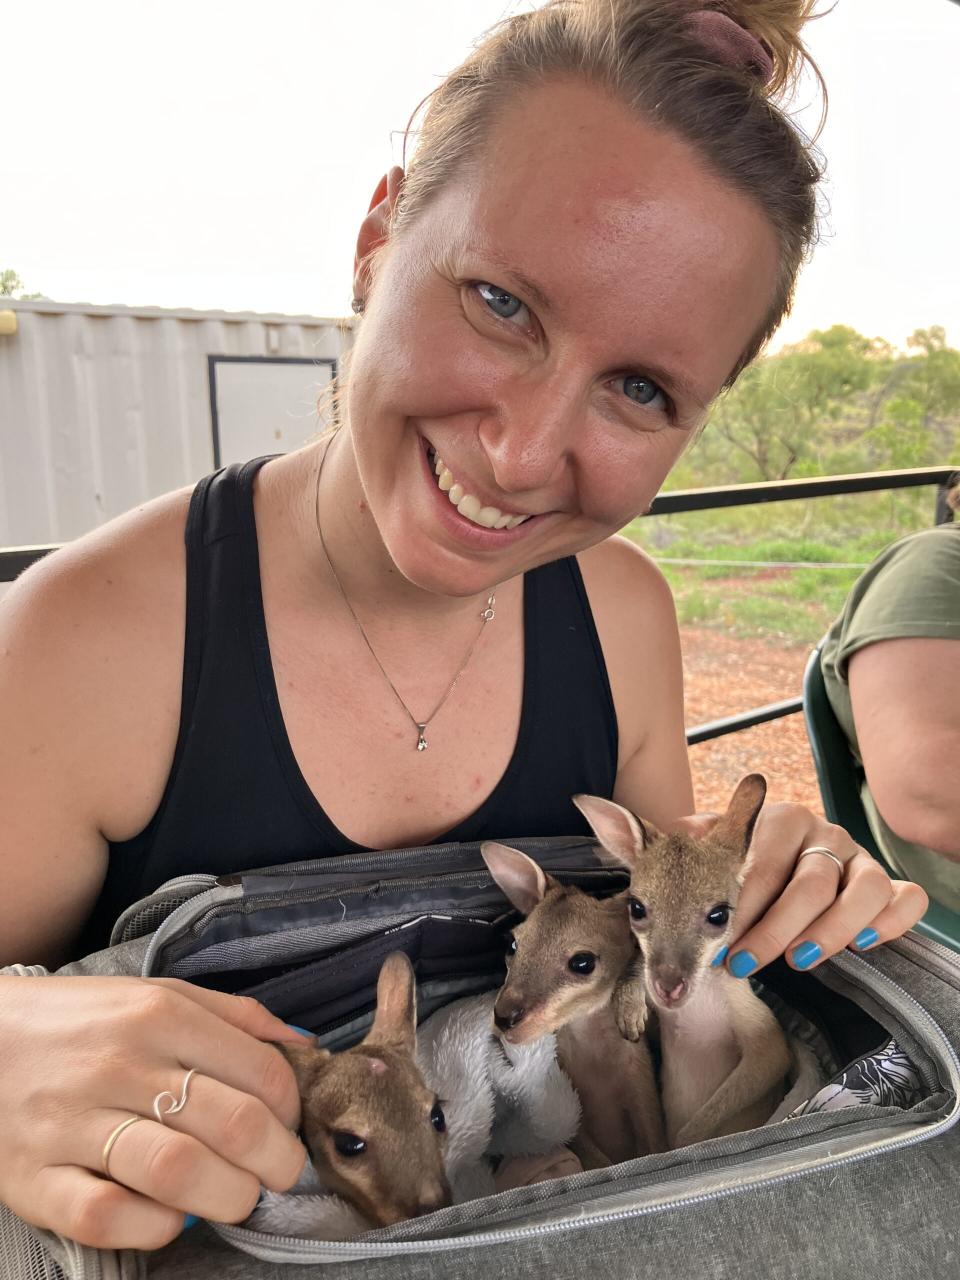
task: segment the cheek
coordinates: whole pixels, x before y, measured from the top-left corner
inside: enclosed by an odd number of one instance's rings
[[[617,530],[647,510],[669,472],[683,451],[687,436],[676,428],[665,427],[658,431],[629,432],[621,425],[601,422],[592,424],[589,435],[580,451],[580,464],[587,483],[581,486],[581,504],[586,516]]]

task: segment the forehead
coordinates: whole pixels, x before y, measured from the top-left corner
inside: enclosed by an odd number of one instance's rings
[[[545,289],[559,321],[581,326],[585,319],[608,347],[612,337],[631,350],[684,365],[699,390],[717,391],[764,318],[775,288],[778,246],[775,233],[757,204],[715,175],[688,143],[633,116],[624,106],[593,87],[573,82],[561,82],[524,91],[505,108],[478,160],[442,193],[430,211],[440,253],[459,252],[480,267],[485,254],[516,267]]]

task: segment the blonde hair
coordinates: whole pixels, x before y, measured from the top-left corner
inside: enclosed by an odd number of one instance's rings
[[[808,58],[799,35],[817,0],[549,0],[541,8],[502,20],[480,39],[472,53],[416,110],[427,107],[394,214],[391,235],[403,234],[444,187],[481,152],[503,107],[524,89],[563,77],[576,77],[611,93],[639,116],[691,143],[719,176],[753,199],[768,216],[780,243],[780,272],[768,312],[726,382],[728,386],[756,356],[791,307],[798,270],[817,239],[816,189],[823,172],[811,145],[773,101],[791,87]],[[748,71],[726,66],[685,27],[685,18],[704,9],[721,10],[765,44],[773,63],[773,76],[766,86]]]

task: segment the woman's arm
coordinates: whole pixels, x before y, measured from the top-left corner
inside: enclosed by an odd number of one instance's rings
[[[857,650],[848,662],[847,675],[857,740],[869,788],[881,817],[900,839],[929,848],[954,862],[960,862],[960,788],[957,784],[957,762],[960,758],[960,640],[940,638],[907,638],[882,641]]]

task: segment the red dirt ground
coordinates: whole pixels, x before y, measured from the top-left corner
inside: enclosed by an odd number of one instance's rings
[[[803,671],[809,652],[807,647],[756,639],[739,639],[711,629],[686,627],[681,628],[685,675],[686,717],[688,727],[800,694]],[[690,754],[699,811],[723,810],[737,782],[744,774],[756,771],[767,776],[769,799],[799,802],[822,814],[819,792],[802,716],[798,714],[691,747]]]

